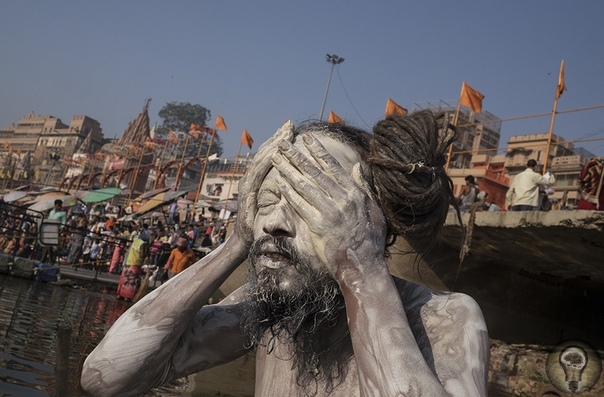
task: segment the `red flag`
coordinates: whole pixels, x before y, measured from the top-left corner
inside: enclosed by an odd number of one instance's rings
[[[385,111],[385,117],[396,114],[400,114],[404,116],[408,114],[408,110],[402,107],[392,100],[392,99],[388,98]]]
[[[345,121],[332,111],[330,111],[328,122],[329,123],[336,124],[334,123],[345,125]]]
[[[252,149],[253,141],[253,139],[246,129],[244,129],[243,132],[241,142],[246,145],[251,149]]]
[[[227,129],[227,127],[223,118],[221,117],[223,116],[217,116],[216,122],[215,125],[215,129],[220,130],[226,131]]]
[[[465,81],[462,85],[462,90],[460,98],[460,104],[467,107],[471,109],[476,113],[481,113],[482,105],[482,100],[484,99],[484,95],[470,87]]]
[[[564,60],[562,60],[560,68],[559,76],[556,93],[556,99],[560,98],[560,97],[567,88],[565,84],[564,73],[565,73],[564,68]]]

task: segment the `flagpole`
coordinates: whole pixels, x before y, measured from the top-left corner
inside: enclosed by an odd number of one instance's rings
[[[543,167],[542,174],[546,174],[549,160],[549,155],[551,147],[553,135],[554,126],[555,122],[555,117],[557,110],[558,101],[564,90],[565,89],[563,73],[564,64],[564,60],[562,60],[560,68],[559,77],[556,87],[555,97],[554,101],[549,130],[546,149],[544,163]]]
[[[235,174],[237,169],[238,159],[240,155],[240,151],[243,143],[243,140],[241,140],[240,143],[236,157],[234,166],[230,181],[229,187],[226,198],[224,208],[226,214],[227,208],[227,207],[230,195]]]
[[[197,203],[199,200],[200,193],[202,188],[202,185],[204,180],[207,167],[208,160],[215,135],[217,131],[216,129],[212,129],[212,132],[209,145],[206,154],[202,168],[199,182],[195,200],[194,207],[195,208]]]
[[[182,178],[182,173],[184,173],[183,167],[184,165],[184,161],[186,153],[188,146],[190,135],[187,135],[185,142],[184,148],[178,168],[177,178],[173,189],[175,192],[178,188],[178,184],[179,185]]]
[[[157,168],[156,177],[154,185],[154,189],[157,189],[160,176],[160,172],[162,167],[162,162],[164,155],[165,152],[169,142],[168,138],[169,138],[170,134],[169,133],[165,141],[162,149],[158,157],[158,163]]]
[[[461,97],[463,93],[463,85],[462,83],[462,88],[457,106],[455,111],[453,123],[452,124],[457,127],[459,116],[461,104]],[[445,169],[445,171],[447,174],[449,170],[453,152],[454,141],[452,141],[449,147],[448,156]]]
[[[134,172],[135,172],[132,179],[132,183],[128,199],[127,206],[130,206],[131,199],[135,188],[139,173],[141,164],[145,153],[145,147],[144,144],[141,150],[141,154],[139,157],[138,163],[136,168]]]

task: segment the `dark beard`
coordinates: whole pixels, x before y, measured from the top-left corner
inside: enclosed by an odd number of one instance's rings
[[[297,369],[297,383],[311,395],[316,394],[319,382],[324,381],[328,393],[342,382],[346,374],[346,366],[352,354],[351,342],[347,331],[334,342],[329,337],[342,328],[336,328],[339,319],[345,322],[344,311],[345,305],[341,291],[337,283],[326,269],[316,270],[299,254],[289,238],[265,236],[253,243],[248,259],[250,263],[248,274],[248,303],[241,319],[241,327],[253,347],[265,344],[268,354],[272,353],[277,342],[291,346],[293,350],[292,367]],[[257,272],[255,264],[260,256],[266,252],[278,253],[291,260],[296,272],[285,272],[281,269],[263,268]],[[288,273],[291,286],[285,290],[279,286],[282,280]]]

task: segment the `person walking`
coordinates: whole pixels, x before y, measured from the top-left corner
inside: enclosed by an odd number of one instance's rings
[[[537,209],[539,204],[539,186],[548,185],[552,185],[555,181],[555,177],[548,172],[544,176],[534,171],[537,164],[533,158],[527,161],[527,168],[522,172],[515,176],[509,189],[506,195],[506,200],[508,204],[508,209],[514,211],[533,211]]]

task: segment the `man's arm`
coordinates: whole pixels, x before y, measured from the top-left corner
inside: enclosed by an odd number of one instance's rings
[[[253,222],[257,209],[257,191],[271,167],[271,156],[276,150],[276,144],[282,140],[291,141],[293,137],[293,123],[287,122],[277,131],[275,135],[261,146],[245,176],[240,182],[238,205],[239,211],[235,231],[227,241],[195,264],[185,270],[186,276],[171,279],[138,302],[118,319],[101,342],[85,361],[81,381],[84,390],[95,396],[136,396],[160,384],[166,379],[228,361],[242,353],[242,344],[231,342],[239,340],[239,325],[234,327],[242,300],[240,291],[224,303],[235,305],[228,311],[216,306],[199,311],[212,295],[226,279],[246,258],[253,239]],[[216,338],[220,331],[229,336],[224,339]],[[208,351],[197,352],[205,347]],[[201,363],[205,358],[209,362]]]
[[[170,363],[181,338],[190,327],[195,316],[211,296],[231,273],[244,259],[243,251],[237,249],[237,236],[233,235],[231,239],[205,258],[186,270],[188,277],[177,277],[170,280],[135,304],[115,322],[101,342],[85,361],[81,379],[82,387],[89,393],[96,396],[136,396],[160,384],[166,377],[169,371],[182,373],[182,368],[171,368]],[[225,350],[238,348],[222,345],[226,357],[232,354]],[[220,361],[220,356],[214,357]]]
[[[447,387],[432,371],[415,338],[399,293],[388,271],[384,256],[386,229],[382,211],[362,176],[359,163],[354,168],[351,175],[314,139],[306,137],[305,143],[312,157],[306,157],[293,146],[285,143],[280,148],[282,153],[275,158],[275,166],[285,181],[280,187],[282,193],[300,216],[308,225],[314,247],[322,261],[331,272],[341,288],[345,301],[351,338],[360,381],[361,396],[464,396],[481,395],[484,390],[477,388],[476,383],[486,384],[483,372],[478,381],[461,376],[454,387]]]

